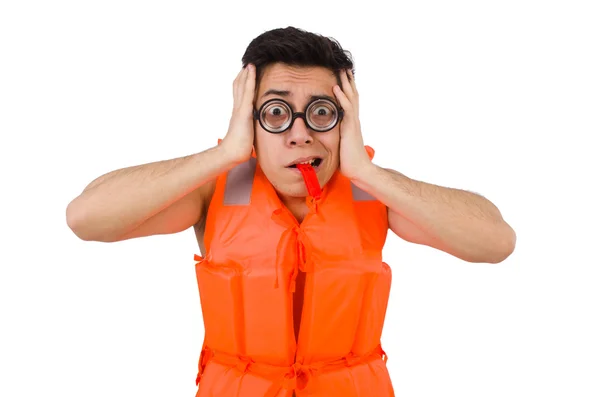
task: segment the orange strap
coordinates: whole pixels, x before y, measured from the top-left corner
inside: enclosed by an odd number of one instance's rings
[[[303,390],[306,386],[313,375],[317,372],[327,372],[338,369],[349,367],[375,359],[383,359],[387,365],[387,355],[383,350],[379,344],[371,353],[361,356],[357,356],[351,353],[339,359],[326,362],[319,362],[305,365],[297,362],[290,366],[277,366],[253,361],[250,357],[236,356],[221,352],[213,351],[204,345],[201,356],[198,375],[196,381],[196,385],[198,385],[202,373],[207,362],[211,359],[220,364],[237,368],[242,376],[249,372],[263,377],[268,379],[279,378],[281,381],[273,383],[265,395],[265,397],[276,397],[281,389],[296,389]]]
[[[296,278],[299,271],[308,272],[314,271],[314,265],[311,254],[312,250],[312,245],[301,227],[294,223],[293,218],[290,212],[285,210],[281,207],[273,212],[271,218],[275,222],[286,229],[281,236],[276,251],[276,273],[275,288],[279,288],[278,275],[279,270],[283,268],[283,265],[287,256],[287,247],[293,246],[296,253],[296,259],[294,262],[294,269],[289,284],[289,292],[295,292],[296,284]]]
[[[198,371],[196,381],[196,387],[199,384],[201,377],[208,362],[212,357],[212,352],[206,345],[206,338],[203,343],[203,345],[199,360],[198,367]]]

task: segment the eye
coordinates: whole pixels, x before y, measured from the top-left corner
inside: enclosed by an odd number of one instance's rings
[[[315,109],[314,108],[313,114],[316,116],[328,116],[331,112],[330,108],[325,106],[320,106]]]
[[[269,115],[275,116],[279,116],[285,113],[286,111],[287,110],[283,107],[278,105],[276,105],[271,107],[266,111],[270,114]]]

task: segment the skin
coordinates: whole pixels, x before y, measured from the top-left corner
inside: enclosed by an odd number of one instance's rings
[[[317,156],[324,159],[316,173],[321,186],[326,184],[340,165],[340,122],[332,130],[325,132],[316,132],[307,127],[303,119],[297,118],[289,130],[280,134],[272,134],[263,129],[258,121],[255,122],[255,148],[258,162],[264,173],[274,187],[282,201],[298,219],[302,219],[307,209],[305,201],[307,190],[301,174],[285,167],[300,157]],[[294,112],[303,111],[312,95],[328,95],[340,106],[332,88],[337,84],[335,75],[331,70],[321,67],[298,67],[277,63],[266,67],[255,94],[255,109],[259,109],[261,105],[269,99],[278,98],[285,100],[291,105]],[[291,91],[289,95],[265,94],[270,89]]]
[[[266,68],[255,93],[254,106],[257,110],[266,100],[278,97],[287,101],[295,112],[304,110],[311,95],[329,95],[344,111],[344,120],[329,132],[321,133],[310,130],[300,118],[296,119],[292,127],[282,134],[272,134],[264,130],[256,120],[254,127],[255,134],[254,141],[258,162],[283,202],[300,223],[308,212],[305,200],[307,191],[301,174],[287,169],[286,165],[301,157],[318,156],[324,161],[316,174],[322,187],[327,183],[337,169],[358,187],[373,196],[388,207],[388,226],[396,235],[409,242],[430,246],[469,262],[478,263],[500,263],[513,252],[516,242],[516,233],[504,220],[498,208],[490,201],[482,196],[463,190],[439,186],[412,179],[395,170],[380,167],[371,162],[364,146],[359,117],[359,96],[355,81],[350,71],[342,71],[340,75],[341,87],[332,71],[321,67],[298,67],[282,64],[274,64]],[[281,96],[274,94],[262,97],[269,89],[290,90],[289,95]]]

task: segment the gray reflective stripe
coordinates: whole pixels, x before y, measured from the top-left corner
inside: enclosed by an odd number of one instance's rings
[[[256,166],[256,158],[252,157],[248,161],[240,164],[235,167],[228,172],[226,182],[224,194],[223,205],[249,205]]]
[[[351,183],[352,192],[353,198],[356,201],[369,201],[376,200],[376,198],[359,188],[353,183]]]

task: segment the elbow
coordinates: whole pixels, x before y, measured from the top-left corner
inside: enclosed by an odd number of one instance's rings
[[[84,241],[94,241],[94,238],[89,234],[89,230],[86,230],[84,226],[85,224],[85,217],[82,210],[78,207],[77,202],[77,198],[69,203],[66,209],[66,221],[67,225],[74,234],[79,238]]]
[[[483,245],[475,251],[458,257],[468,262],[475,263],[481,263],[498,264],[504,262],[514,251],[516,244],[516,234],[512,228],[506,224],[501,233],[495,234]]]
[[[497,258],[491,263],[497,264],[502,262],[506,260],[514,252],[516,245],[516,239],[517,241],[516,233],[513,228],[509,225],[505,223],[505,227],[500,240],[502,242],[499,246]]]
[[[100,236],[94,228],[89,225],[93,224],[89,221],[89,217],[86,213],[86,210],[80,204],[77,199],[75,199],[69,203],[66,209],[66,223],[70,230],[80,239],[84,241],[112,242],[113,240]]]

